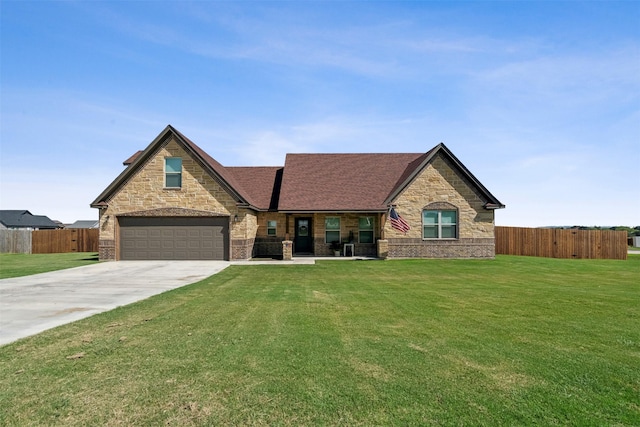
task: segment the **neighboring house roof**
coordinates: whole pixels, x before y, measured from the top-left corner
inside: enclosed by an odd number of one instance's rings
[[[85,229],[98,228],[99,224],[99,221],[95,220],[79,220],[75,222],[66,226],[66,228],[73,229]]]
[[[473,187],[488,209],[495,209],[504,207],[442,143],[425,153],[333,154],[287,154],[284,167],[224,167],[169,124],[145,150],[136,153],[123,163],[128,166],[100,196],[92,203],[91,207],[104,207],[115,193],[145,161],[172,137],[233,197],[239,205],[259,210],[275,210],[287,212],[347,211],[386,211],[402,191],[439,155]]]
[[[0,210],[0,222],[7,228],[19,228],[56,229],[61,227],[46,216],[37,215],[33,215],[27,210]]]

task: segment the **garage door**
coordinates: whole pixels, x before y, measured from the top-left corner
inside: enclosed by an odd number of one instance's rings
[[[131,217],[120,217],[119,221],[120,227],[120,251],[122,260],[228,260],[228,237],[229,219],[225,217],[167,218]]]

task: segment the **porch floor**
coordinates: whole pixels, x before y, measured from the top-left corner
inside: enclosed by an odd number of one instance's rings
[[[291,259],[293,260],[285,261],[281,259],[269,258],[253,258],[249,260],[231,261],[231,265],[289,265],[293,264],[304,265],[314,265],[318,260],[327,261],[360,261],[381,260],[381,258],[360,256],[348,257],[326,257],[304,256],[295,256]]]

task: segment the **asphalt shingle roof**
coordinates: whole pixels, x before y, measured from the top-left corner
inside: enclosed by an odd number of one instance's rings
[[[66,228],[73,229],[85,229],[98,228],[99,224],[99,220],[78,220],[73,223],[66,226]]]
[[[424,154],[408,154],[391,153],[387,154],[287,154],[285,164],[279,206],[280,211],[386,211],[385,199],[395,187],[409,166]]]
[[[56,229],[60,226],[46,216],[37,215],[33,215],[27,210],[0,210],[0,221],[6,228],[28,228],[51,229]]]
[[[225,167],[234,176],[236,181],[242,188],[244,194],[247,199],[252,201],[252,205],[261,210],[277,210],[283,169],[282,167]]]
[[[438,153],[448,158],[451,163],[485,198],[487,206],[494,208],[504,207],[466,168],[442,143],[425,153],[294,154],[287,154],[284,167],[224,167],[193,142],[169,125],[146,149],[135,154],[125,161],[128,166],[92,204],[93,207],[102,207],[135,170],[142,164],[144,158],[150,156],[157,146],[173,135],[184,148],[200,161],[210,174],[215,179],[234,197],[239,204],[259,210],[275,210],[287,212],[307,212],[330,211],[334,212],[365,211],[385,211],[393,200],[428,162]]]

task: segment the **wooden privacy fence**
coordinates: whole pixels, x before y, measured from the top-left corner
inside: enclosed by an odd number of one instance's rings
[[[36,254],[55,253],[82,252],[98,252],[98,243],[99,229],[62,229],[60,230],[43,230],[33,231],[32,236],[32,253]]]
[[[496,254],[519,255],[558,258],[597,259],[614,259],[627,260],[627,233],[623,231],[597,230],[584,230],[549,228],[495,227]]]
[[[58,253],[81,252],[98,252],[99,229],[59,229],[57,230],[0,230],[0,252],[5,253],[31,253],[35,254]]]
[[[31,230],[18,230],[0,229],[0,253],[31,253]]]

